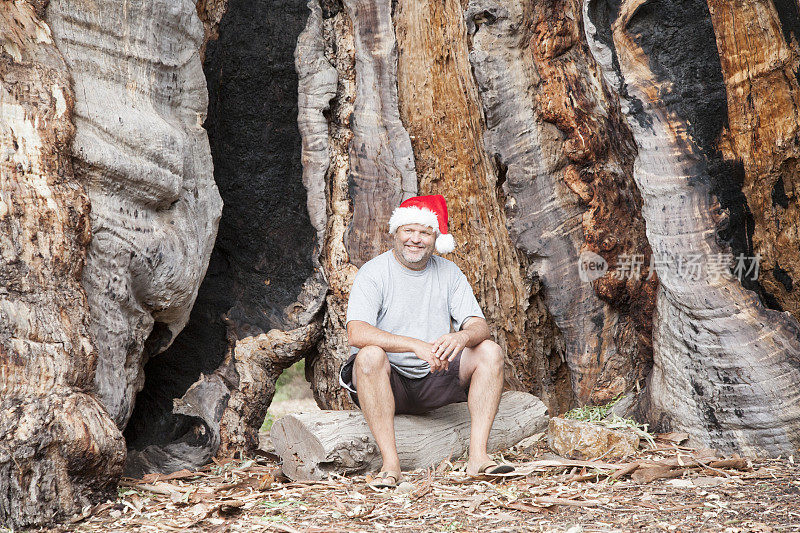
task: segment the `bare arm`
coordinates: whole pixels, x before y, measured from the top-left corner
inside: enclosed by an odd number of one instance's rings
[[[428,362],[431,366],[432,372],[446,367],[446,362],[433,357],[433,345],[416,338],[393,334],[380,329],[363,321],[352,320],[347,324],[348,342],[351,346],[360,349],[369,345],[381,347],[384,351],[397,353],[412,352],[418,357]]]
[[[411,352],[423,341],[410,337],[392,334],[369,324],[367,322],[356,320],[352,320],[347,324],[348,342],[351,346],[359,349],[369,345],[377,346],[388,352]]]
[[[468,334],[469,339],[464,346],[471,348],[490,338],[490,333],[487,322],[484,318],[474,316],[467,319],[460,331]]]
[[[434,356],[439,359],[449,362],[453,360],[461,351],[465,347],[473,347],[488,339],[490,334],[487,322],[482,318],[473,316],[467,319],[460,331],[449,333],[442,336],[433,344]]]

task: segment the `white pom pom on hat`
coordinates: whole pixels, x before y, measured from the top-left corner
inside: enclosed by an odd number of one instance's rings
[[[389,233],[394,234],[398,227],[408,224],[419,224],[431,227],[438,234],[435,243],[436,251],[441,254],[449,253],[455,250],[455,241],[453,237],[448,231],[448,216],[445,198],[441,195],[416,196],[405,200],[393,212],[389,222],[390,228]]]

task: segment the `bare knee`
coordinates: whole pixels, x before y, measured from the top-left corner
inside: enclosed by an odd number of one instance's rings
[[[502,348],[495,342],[489,339],[485,340],[475,347],[476,352],[479,356],[478,361],[478,365],[482,366],[495,372],[502,372],[503,370],[505,358]]]
[[[368,377],[379,374],[382,372],[389,374],[390,369],[388,358],[384,350],[377,346],[365,346],[357,353],[354,364],[357,373]]]

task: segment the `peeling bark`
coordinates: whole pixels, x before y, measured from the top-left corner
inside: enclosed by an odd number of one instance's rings
[[[641,200],[629,176],[634,149],[615,105],[603,89],[600,72],[583,47],[580,5],[576,2],[526,4],[513,1],[473,0],[466,9],[467,25],[472,44],[470,54],[486,118],[485,146],[505,170],[504,189],[512,242],[528,256],[532,269],[541,277],[544,287],[544,300],[563,336],[574,396],[579,403],[602,403],[638,386],[649,369],[651,355],[650,336],[655,280],[648,280],[646,267],[642,278],[616,279],[610,273],[591,284],[579,279],[578,265],[581,252],[597,252],[614,268],[620,255],[639,256],[647,265],[649,251],[639,213]]]
[[[352,219],[348,178],[350,171],[349,147],[354,135],[350,126],[354,115],[355,83],[355,46],[351,20],[341,3],[331,2],[321,8],[312,0],[308,6],[312,10],[307,26],[295,52],[296,63],[300,77],[299,99],[310,104],[298,118],[304,141],[304,182],[309,193],[309,205],[315,215],[321,246],[320,261],[329,289],[325,302],[324,333],[317,355],[307,361],[306,372],[318,404],[329,409],[355,408],[344,390],[339,385],[337,377],[339,369],[350,354],[344,324],[348,295],[357,269],[350,261],[346,246],[346,233]],[[322,76],[313,76],[315,65],[321,65]],[[321,98],[311,98],[316,94],[323,94]],[[318,126],[315,130],[312,125],[315,120]]]
[[[350,126],[353,136],[348,145],[350,162],[348,184],[351,190],[352,216],[346,243],[350,262],[359,267],[365,262],[383,252],[390,244],[388,233],[388,221],[394,208],[403,200],[417,193],[417,181],[410,139],[399,118],[396,71],[397,67],[397,50],[391,15],[391,2],[387,0],[344,0],[344,5],[352,25],[355,63],[355,92]]]
[[[800,86],[796,74],[800,66],[800,48],[792,28],[800,22],[797,13],[787,13],[781,21],[772,1],[722,2],[710,0],[709,6],[726,89],[729,125],[720,144],[726,158],[740,162],[744,168],[744,182],[742,187],[755,223],[752,238],[752,250],[761,256],[758,280],[778,309],[788,311],[796,319],[800,319],[800,292],[794,290],[796,280],[800,280],[800,206],[797,198],[800,179],[798,164],[800,157]]]
[[[75,99],[67,67],[52,38],[51,31],[28,3],[0,2],[0,134],[0,292],[0,523],[14,529],[66,519],[88,505],[113,496],[126,453],[122,436],[92,391],[97,355],[90,332],[87,298],[80,281],[90,237],[89,218],[90,204],[82,184],[74,175],[70,151],[75,131],[72,120]]]
[[[654,365],[642,407],[656,430],[686,431],[694,442],[729,452],[775,455],[795,451],[800,441],[800,395],[795,384],[800,380],[800,329],[793,317],[764,308],[755,296],[728,273],[715,277],[707,275],[713,256],[724,251],[717,242],[705,161],[683,118],[678,111],[681,100],[674,95],[671,83],[654,73],[647,53],[639,44],[640,21],[647,15],[646,2],[639,0],[620,3],[586,2],[587,9],[594,14],[586,29],[592,51],[621,97],[639,150],[633,174],[644,200],[643,212],[653,253],[669,259],[659,270],[660,285],[653,331]],[[703,270],[695,276],[681,270],[680,258],[699,253]],[[663,42],[660,49],[678,49],[683,43]],[[693,21],[701,25],[702,19],[693,16]]]

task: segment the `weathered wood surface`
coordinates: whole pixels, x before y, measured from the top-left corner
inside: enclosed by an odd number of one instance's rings
[[[162,441],[139,449],[133,448],[129,449],[124,474],[132,478],[140,478],[149,473],[171,473],[179,470],[197,468],[208,463],[217,452],[221,442],[220,424],[230,396],[230,382],[218,373],[207,376],[201,374],[199,379],[193,383],[181,398],[174,400],[173,412],[181,422],[168,427],[155,418],[153,424],[163,430]]]
[[[686,120],[681,100],[673,95],[674,82],[662,71],[656,73],[642,44],[647,26],[642,23],[641,1],[628,1],[613,9],[601,1],[594,7],[592,24],[586,26],[593,53],[618,91],[624,82],[626,111],[639,150],[633,174],[644,199],[643,214],[653,252],[671,259],[659,267],[660,289],[653,332],[654,366],[643,410],[658,429],[686,431],[695,442],[727,452],[743,452],[750,455],[794,453],[800,441],[800,329],[794,317],[765,308],[753,292],[747,290],[725,270],[720,276],[711,276],[708,267],[724,249],[718,245],[704,158]],[[681,270],[680,257],[686,258],[699,253],[702,269],[697,275]],[[695,31],[702,32],[709,15],[692,17],[687,23],[697,25]],[[663,42],[649,50],[668,50],[678,43]]]
[[[337,372],[350,353],[344,329],[347,299],[357,268],[350,262],[345,236],[352,221],[349,174],[351,165],[349,147],[354,135],[351,126],[354,115],[356,72],[355,46],[352,23],[342,4],[333,3],[323,8],[312,0],[308,4],[311,12],[294,52],[299,79],[298,88],[298,124],[303,140],[303,181],[308,192],[308,209],[318,234],[320,271],[324,273],[329,290],[325,296],[324,331],[317,355],[307,358],[306,367],[318,403],[329,409],[353,408],[352,403],[338,383]]]
[[[263,335],[242,339],[236,343],[233,354],[233,363],[236,373],[236,381],[231,388],[230,397],[221,416],[221,445],[218,455],[231,456],[238,454],[253,455],[258,447],[258,432],[267,414],[268,408],[275,393],[275,384],[282,371],[289,367],[315,348],[322,335],[322,319],[318,317],[308,325],[286,332],[279,330],[273,330]]]
[[[87,298],[80,281],[90,237],[89,204],[82,182],[74,174],[70,148],[75,130],[71,121],[75,98],[66,64],[55,45],[49,28],[27,2],[1,2],[0,7],[0,239],[0,525],[14,529],[62,520],[103,499],[114,497],[125,457],[124,439],[92,391],[97,353],[90,331]]]
[[[90,333],[98,352],[95,385],[98,395],[119,428],[124,428],[132,412],[135,395],[144,384],[143,366],[147,359],[163,351],[186,324],[211,252],[222,205],[212,174],[212,164],[207,136],[202,124],[209,103],[199,55],[204,33],[193,2],[172,0],[127,4],[114,1],[54,0],[48,4],[46,19],[57,47],[67,62],[75,93],[73,154],[77,178],[85,184],[91,204],[92,235],[82,279],[90,310]]]
[[[282,471],[291,479],[320,479],[332,473],[349,474],[379,469],[381,465],[381,456],[361,411],[324,411],[320,413],[288,415],[276,421],[269,433],[276,450],[283,461]],[[425,415],[399,415],[395,417],[395,431],[401,467],[407,470],[434,466],[450,458],[458,458],[468,450],[470,425],[468,408],[466,402],[445,406]],[[503,394],[498,413],[493,425],[488,444],[490,453],[506,449],[523,439],[546,429],[549,419],[545,405],[536,397],[527,393],[511,391]]]
[[[650,333],[656,279],[618,279],[610,275],[591,283],[579,278],[578,264],[582,252],[598,253],[613,267],[620,255],[641,255],[646,262],[650,255],[640,214],[641,200],[630,175],[635,150],[616,103],[602,87],[600,70],[585,49],[580,2],[569,0],[554,2],[521,2],[514,0],[471,0],[465,11],[471,43],[470,57],[487,122],[486,147],[505,171],[502,188],[506,196],[511,241],[530,258],[530,269],[543,280],[545,304],[563,336],[573,395],[578,402],[603,403],[642,383],[649,369],[651,356]],[[565,408],[572,394],[558,403]]]

